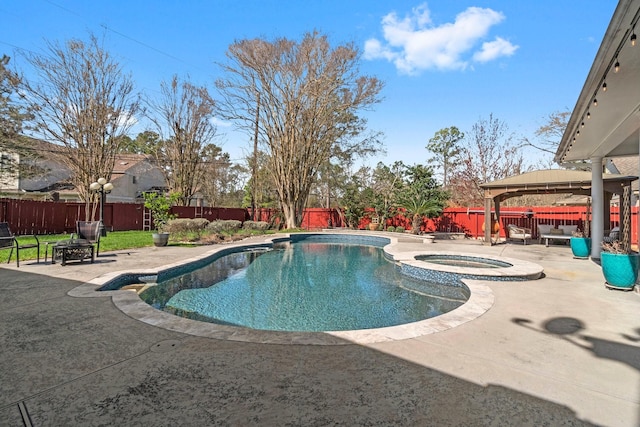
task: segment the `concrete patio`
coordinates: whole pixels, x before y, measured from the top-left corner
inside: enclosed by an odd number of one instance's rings
[[[212,247],[164,247],[102,253],[96,262],[61,266],[29,261],[0,266],[0,354],[0,425],[70,426],[75,425],[301,425],[503,426],[578,425],[632,426],[640,425],[640,297],[637,293],[606,290],[600,267],[590,260],[573,260],[569,246],[504,244],[488,247],[474,240],[438,241],[429,246],[407,240],[395,250],[411,252],[424,248],[508,256],[543,265],[545,277],[536,281],[512,282],[483,282],[493,293],[493,305],[484,315],[450,329],[409,339],[365,344],[324,345],[272,344],[216,339],[163,329],[127,316],[113,304],[111,297],[77,298],[66,294],[89,280],[107,273],[160,266],[210,251]]]

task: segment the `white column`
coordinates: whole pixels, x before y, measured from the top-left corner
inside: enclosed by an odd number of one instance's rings
[[[602,157],[591,157],[592,173],[591,195],[592,199],[592,213],[591,236],[592,240],[591,253],[591,257],[595,259],[600,259],[601,247],[604,234],[604,204],[603,171]]]

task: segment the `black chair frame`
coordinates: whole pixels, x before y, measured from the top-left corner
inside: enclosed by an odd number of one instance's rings
[[[0,222],[0,250],[5,249],[11,249],[7,260],[7,264],[10,263],[14,248],[16,251],[16,257],[17,267],[19,267],[20,257],[20,249],[37,248],[37,263],[39,263],[40,255],[40,243],[38,237],[35,235],[28,235],[18,236],[22,238],[26,237],[35,239],[35,243],[30,243],[20,242],[17,235],[16,237],[10,230],[8,223],[4,222]]]

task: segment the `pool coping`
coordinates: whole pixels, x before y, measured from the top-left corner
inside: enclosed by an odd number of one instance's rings
[[[299,345],[331,345],[368,344],[382,342],[405,340],[443,331],[456,327],[480,317],[490,309],[494,302],[494,296],[486,280],[467,278],[461,280],[470,291],[470,298],[458,308],[433,318],[400,325],[381,328],[343,331],[308,332],[289,332],[258,330],[237,326],[222,325],[183,318],[158,310],[141,300],[136,292],[131,290],[120,290],[98,291],[102,286],[124,275],[156,275],[161,271],[182,266],[211,256],[222,250],[257,245],[240,242],[215,248],[198,256],[152,269],[116,271],[101,275],[69,291],[68,295],[74,297],[111,297],[115,306],[129,317],[160,328],[196,336],[225,340],[257,343]],[[390,242],[382,248],[394,262],[425,269],[425,262],[415,260],[414,256],[435,253],[445,253],[426,247],[418,251],[400,252],[396,250],[397,238],[388,236],[367,233],[367,236],[385,238]],[[283,234],[266,239],[262,246],[290,237]],[[334,234],[345,235],[346,233],[317,232],[304,234]],[[450,253],[460,255],[459,251]],[[361,236],[359,233],[348,233]],[[518,264],[525,262],[516,260]]]

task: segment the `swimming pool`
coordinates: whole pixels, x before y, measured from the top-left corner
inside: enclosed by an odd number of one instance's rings
[[[386,258],[383,249],[375,245],[352,244],[311,236],[297,242],[282,242],[275,244],[271,250],[260,248],[227,254],[206,265],[164,279],[140,293],[141,299],[158,309],[190,319],[270,331],[339,331],[388,327],[428,319],[453,310],[466,302],[469,296],[469,290],[460,282],[450,287],[404,275],[395,263]]]
[[[129,317],[153,326],[190,335],[216,339],[257,343],[309,345],[343,345],[352,343],[365,344],[409,339],[450,329],[471,321],[484,314],[494,304],[494,295],[486,280],[510,280],[508,276],[520,274],[533,278],[542,270],[540,266],[528,271],[517,265],[506,269],[476,269],[480,275],[467,276],[466,269],[431,264],[416,260],[414,256],[434,252],[425,250],[421,245],[406,244],[417,240],[398,237],[394,234],[376,234],[368,232],[326,232],[274,235],[223,245],[216,245],[198,255],[171,260],[162,267],[145,267],[141,265],[139,269],[114,271],[99,276],[70,290],[67,294],[74,297],[108,297],[121,312]],[[298,242],[312,237],[325,242],[345,243],[383,248],[384,256],[400,269],[403,275],[419,279],[457,286],[462,281],[469,294],[469,299],[456,309],[432,318],[399,325],[380,328],[314,332],[288,332],[261,330],[225,324],[196,321],[159,310],[141,300],[138,293],[139,289],[206,265],[226,255],[244,251],[269,250],[281,242]],[[442,251],[448,246],[428,245],[438,249],[441,254],[461,254],[457,252]],[[445,273],[444,268],[448,270],[460,270],[459,274]],[[509,260],[513,265],[521,261]],[[157,255],[162,256],[162,250]],[[491,270],[492,276],[487,274]]]

